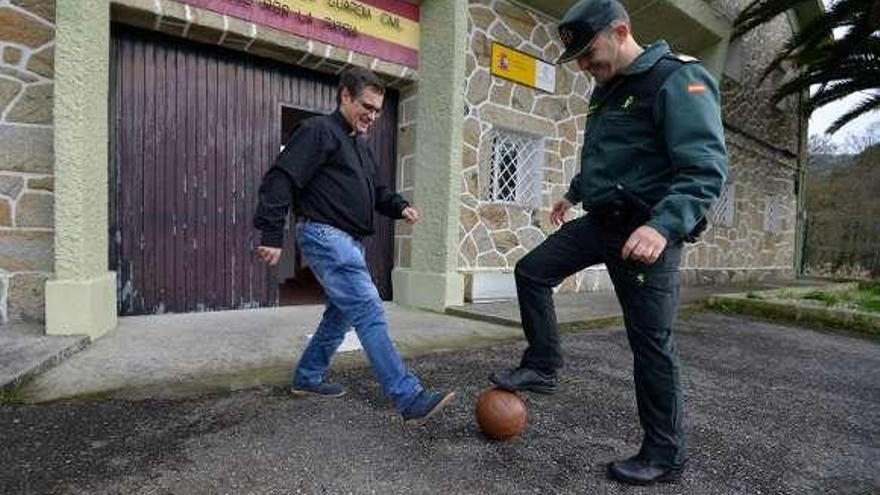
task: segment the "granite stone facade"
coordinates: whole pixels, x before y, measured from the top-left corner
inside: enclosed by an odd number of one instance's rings
[[[490,75],[491,42],[495,41],[553,64],[562,50],[555,34],[556,20],[541,13],[500,0],[480,0],[470,2],[468,32],[470,51],[467,58],[467,83],[463,146],[459,257],[459,269],[472,279],[486,272],[511,273],[517,261],[541,242],[553,228],[549,221],[549,213],[553,203],[563,195],[579,167],[578,155],[593,85],[592,80],[569,64],[556,68],[556,91],[550,93]],[[496,130],[535,139],[540,147],[540,199],[532,204],[493,200],[489,190],[493,186],[491,177],[493,137]],[[565,280],[562,287],[565,291],[596,287],[595,269]]]
[[[557,90],[553,95],[489,75],[489,50],[493,40],[551,62],[561,51],[555,33],[555,20],[504,0],[471,0],[470,6],[467,102],[462,170],[463,191],[461,204],[459,260],[460,270],[472,279],[487,271],[511,274],[517,260],[542,241],[552,229],[548,220],[551,204],[561,197],[579,166],[579,151],[593,81],[570,64],[557,68]],[[721,84],[723,112],[730,160],[730,209],[720,222],[720,212],[709,212],[717,220],[697,243],[687,246],[683,258],[683,281],[687,284],[735,283],[792,275],[794,262],[796,202],[795,180],[797,175],[799,131],[796,103],[790,99],[774,106],[770,101],[771,90],[785,74],[776,74],[759,83],[760,72],[793,29],[787,19],[781,18],[754,31],[732,45]],[[485,138],[495,126],[540,136],[545,146],[541,204],[534,208],[486,200],[485,186],[491,143]],[[593,267],[567,279],[560,287],[560,291],[599,290],[611,288],[603,267]],[[746,2],[730,1],[709,2],[720,13],[731,20]]]
[[[54,270],[53,163],[53,98],[55,19],[54,1],[24,0],[0,1],[0,324],[28,321],[42,321],[44,317],[44,285]]]
[[[570,64],[556,68],[556,91],[548,93],[490,75],[490,45],[494,41],[552,63],[562,50],[555,33],[556,19],[508,0],[471,0],[468,7],[468,43],[462,149],[459,221],[458,268],[472,282],[483,273],[510,276],[517,261],[554,231],[548,220],[551,205],[562,196],[579,167],[579,153],[594,81]],[[770,104],[771,89],[787,76],[783,70],[760,82],[760,72],[791,32],[794,24],[784,15],[731,44],[721,82],[724,120],[730,157],[729,202],[712,216],[716,221],[697,244],[687,246],[683,260],[683,281],[688,284],[729,283],[792,275],[794,263],[797,204],[796,187],[802,136],[795,100]],[[53,102],[55,11],[53,0],[0,0],[0,323],[44,320],[44,285],[54,272],[54,200]],[[416,119],[419,75],[417,70],[170,0],[113,0],[110,4],[113,21],[238,50],[335,75],[351,65],[371,68],[399,91],[397,185],[402,194],[419,206],[414,194],[416,177]],[[496,132],[512,133],[538,142],[538,181],[534,201],[499,200],[493,195],[492,148]],[[603,290],[611,287],[603,267],[594,267],[569,278],[559,288],[565,291]],[[404,222],[396,223],[394,265],[404,269],[412,266],[412,228]],[[708,0],[714,10],[731,21],[748,0]]]
[[[793,31],[793,20],[785,14],[731,43],[721,84],[723,121],[725,125],[730,164],[729,182],[735,190],[732,226],[716,222],[698,243],[688,247],[683,263],[685,284],[735,283],[793,276],[795,260],[797,200],[796,182],[799,164],[800,119],[796,98],[789,98],[777,104],[771,102],[772,91],[787,77],[784,71],[778,71],[762,81],[760,77],[764,69]],[[748,2],[743,0],[724,0],[708,2],[731,20]]]

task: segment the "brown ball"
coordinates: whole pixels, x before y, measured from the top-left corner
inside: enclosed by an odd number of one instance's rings
[[[477,400],[475,412],[477,422],[482,432],[487,436],[496,440],[507,440],[518,436],[522,433],[527,421],[527,411],[524,403],[518,395],[512,392],[496,387],[484,391]]]

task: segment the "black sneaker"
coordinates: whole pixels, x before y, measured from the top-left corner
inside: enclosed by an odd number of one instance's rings
[[[630,458],[618,461],[612,462],[608,465],[608,475],[614,480],[628,484],[635,485],[650,485],[656,483],[672,483],[678,481],[681,477],[684,467],[684,463],[676,467],[665,466],[639,456],[635,456]]]
[[[323,383],[312,386],[292,385],[291,394],[295,396],[301,396],[338,397],[345,395],[344,389],[339,384]]]
[[[491,382],[503,389],[514,392],[521,391],[529,391],[544,394],[552,394],[556,392],[557,386],[557,380],[555,374],[547,374],[528,368],[521,367],[516,369],[493,373],[489,378]]]
[[[448,391],[426,391],[422,390],[413,400],[401,413],[405,424],[410,425],[419,425],[423,424],[432,416],[442,408],[447,405],[453,400],[455,396],[454,392]]]

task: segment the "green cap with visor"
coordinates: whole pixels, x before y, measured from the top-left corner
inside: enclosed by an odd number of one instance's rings
[[[616,0],[580,0],[568,10],[558,26],[559,36],[565,47],[565,51],[556,62],[561,64],[576,58],[584,53],[596,35],[613,21],[627,16],[625,8]]]

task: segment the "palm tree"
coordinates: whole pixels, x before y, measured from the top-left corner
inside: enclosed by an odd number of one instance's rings
[[[785,61],[793,62],[798,68],[796,76],[779,87],[774,94],[774,101],[804,92],[808,94],[811,87],[818,86],[818,90],[807,97],[805,110],[808,115],[818,108],[852,94],[865,92],[868,96],[848,112],[838,118],[825,132],[833,133],[860,115],[880,109],[880,0],[837,0],[824,14],[815,18],[790,38],[764,71],[762,80]],[[815,0],[753,0],[740,14],[734,24],[733,38],[737,37],[791,9]],[[841,38],[835,39],[833,33],[839,27],[846,32]]]

